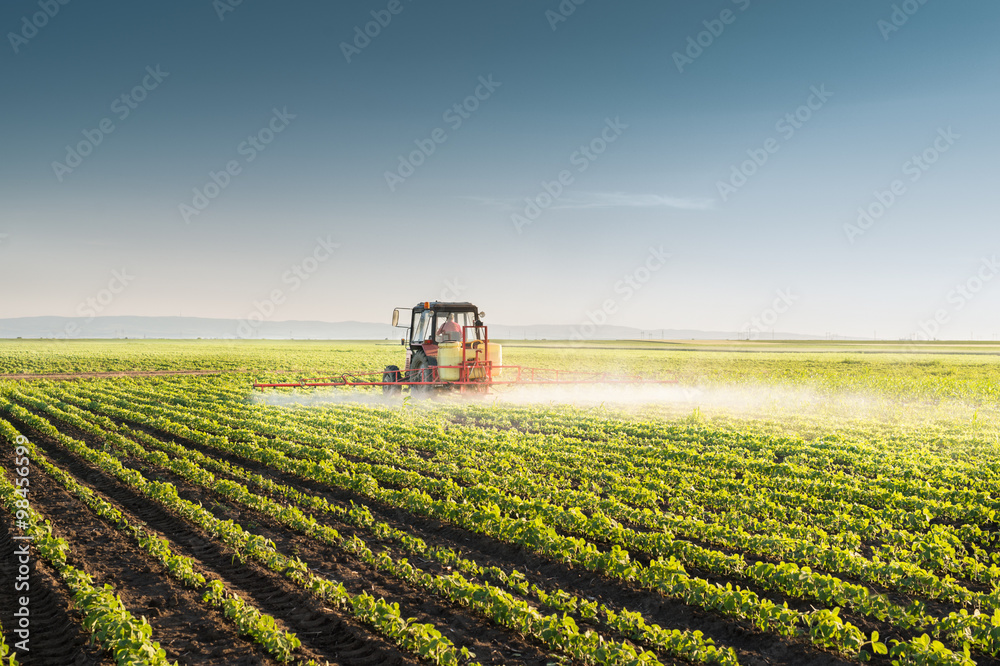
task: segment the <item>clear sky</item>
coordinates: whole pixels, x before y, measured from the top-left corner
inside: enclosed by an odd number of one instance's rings
[[[992,0],[892,0],[532,1],[376,0],[363,2],[192,0],[165,2],[18,0],[0,5],[0,203],[0,317],[80,314],[82,305],[100,296],[100,314],[244,318],[257,308],[273,319],[387,321],[393,307],[438,298],[475,301],[499,324],[575,324],[593,319],[643,328],[753,329],[889,337],[932,331],[939,338],[1000,336],[1000,191],[996,156],[1000,153],[1000,5]]]

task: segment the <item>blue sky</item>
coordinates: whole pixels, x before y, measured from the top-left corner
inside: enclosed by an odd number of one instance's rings
[[[945,339],[1000,336],[1000,234],[996,177],[1000,6],[990,2],[843,0],[837,3],[746,0],[635,2],[317,2],[282,3],[181,0],[173,3],[17,1],[0,8],[2,104],[0,131],[0,317],[79,314],[81,305],[103,293],[100,315],[175,315],[244,318],[256,310],[273,319],[386,321],[393,307],[441,297],[477,301],[495,322],[577,324],[591,320],[645,328],[688,328],[901,337],[924,331]]]

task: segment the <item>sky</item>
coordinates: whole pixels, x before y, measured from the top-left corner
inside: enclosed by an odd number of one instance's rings
[[[177,0],[169,3],[12,0],[0,6],[0,307],[0,316],[178,315],[256,320],[388,321],[392,309],[426,300],[472,300],[496,323],[600,325],[727,331],[755,338],[775,330],[818,335],[997,339],[1000,335],[1000,188],[996,186],[1000,103],[1000,5],[989,0],[688,1],[515,0],[499,3],[406,0],[269,2],[245,0]]]

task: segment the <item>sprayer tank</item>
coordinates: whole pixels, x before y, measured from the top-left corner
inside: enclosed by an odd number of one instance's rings
[[[494,378],[498,377],[501,371],[497,367],[502,365],[502,346],[498,343],[476,340],[466,343],[464,350],[461,341],[442,342],[438,348],[438,358],[439,376],[442,381],[448,382],[459,381],[462,370],[458,367],[445,367],[448,366],[459,366],[477,359],[477,351],[480,361],[489,361],[495,369],[491,372]],[[487,374],[484,365],[473,365],[470,370],[469,376],[471,380],[483,379]]]

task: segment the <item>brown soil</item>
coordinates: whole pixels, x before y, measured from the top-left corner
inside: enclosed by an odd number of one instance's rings
[[[261,648],[239,637],[235,628],[221,613],[200,603],[197,593],[171,578],[163,566],[143,551],[132,541],[100,519],[87,507],[39,469],[35,468],[31,477],[31,500],[34,508],[53,523],[55,535],[67,540],[72,549],[67,563],[92,575],[96,587],[110,582],[128,610],[137,617],[146,617],[153,629],[153,639],[159,642],[170,659],[189,664],[225,663],[243,666],[276,664]],[[4,448],[3,463],[8,468],[13,466],[13,450]],[[66,632],[64,626],[59,628],[59,634]],[[42,634],[39,643],[47,639]]]
[[[26,541],[12,539],[14,531],[13,518],[4,511],[0,529],[0,580],[4,581],[0,589],[0,612],[6,641],[20,663],[26,666],[106,666],[114,663],[110,657],[106,657],[99,648],[89,645],[90,635],[81,627],[81,614],[71,609],[72,595],[51,567],[41,559],[33,548],[28,590],[15,591],[14,584],[19,564],[13,553]],[[30,635],[27,652],[16,649],[14,643],[20,640],[12,631],[17,625],[13,614],[19,607],[19,599],[22,595],[28,597]]]
[[[129,466],[142,472],[147,476],[156,476],[176,486],[181,497],[204,505],[218,518],[238,522],[250,531],[273,540],[280,552],[294,554],[306,562],[315,571],[343,583],[348,592],[354,594],[365,592],[399,602],[402,616],[416,618],[421,622],[447,626],[446,635],[460,646],[466,646],[476,654],[476,660],[484,664],[547,664],[547,647],[541,644],[533,645],[515,632],[476,615],[459,605],[381,573],[346,552],[301,534],[265,515],[230,501],[163,468],[153,468],[137,461],[130,461]],[[356,533],[368,542],[371,536],[341,523],[329,523],[347,538]],[[427,562],[413,562],[417,566],[427,569]],[[397,559],[408,556],[397,552]]]
[[[369,666],[388,664],[413,666],[419,662],[353,620],[328,607],[278,574],[270,571],[253,562],[239,563],[232,552],[213,537],[190,525],[158,504],[140,495],[124,484],[69,452],[49,438],[27,428],[34,443],[44,451],[51,461],[100,493],[134,522],[142,522],[169,540],[175,552],[195,559],[197,570],[211,578],[221,578],[228,588],[262,611],[273,615],[281,627],[297,634],[302,644],[296,654],[305,659],[327,660],[334,664]],[[100,570],[123,559],[122,570],[140,571],[139,580],[148,578],[156,585],[165,585],[166,574],[158,575],[144,570],[149,568],[136,557],[122,557],[116,549],[89,550],[98,540],[94,539],[82,553],[85,564]],[[193,611],[182,616],[187,622],[177,621],[177,642],[188,640],[196,643],[198,618]],[[233,660],[215,655],[199,660],[197,655],[187,654],[179,660],[186,664],[250,664],[267,663],[256,657],[257,661],[240,661],[237,654]],[[204,639],[208,648],[214,649],[232,627],[223,620],[214,624],[215,635]],[[167,643],[170,639],[153,618],[147,615],[154,629],[154,635],[168,651]],[[74,523],[72,530],[79,536],[87,532],[86,523]],[[122,595],[127,604],[136,614],[141,614],[134,603],[130,604]],[[123,581],[116,578],[113,582],[119,586]],[[81,504],[79,510],[89,513]],[[98,520],[90,513],[90,521]]]

